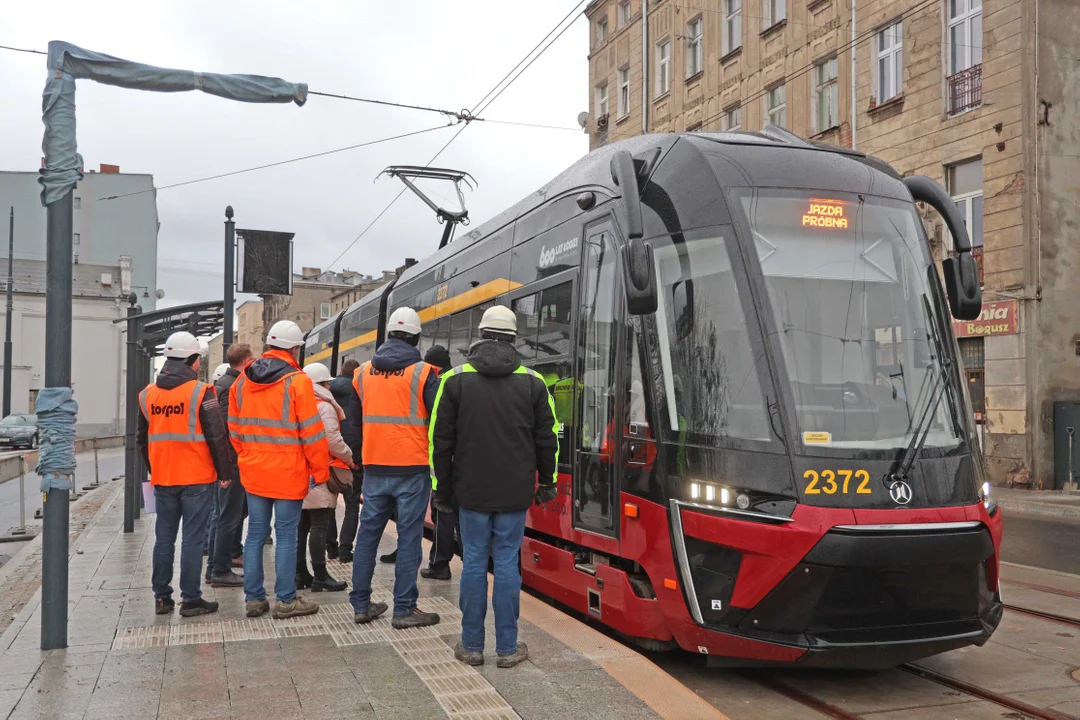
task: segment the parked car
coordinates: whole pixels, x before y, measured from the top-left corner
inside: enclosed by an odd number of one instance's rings
[[[36,415],[22,414],[12,414],[0,420],[0,447],[8,446],[16,448],[21,447],[33,449],[38,447],[39,439]]]

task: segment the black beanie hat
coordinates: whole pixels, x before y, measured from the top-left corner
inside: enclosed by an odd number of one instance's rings
[[[434,345],[425,353],[424,361],[442,370],[450,369],[451,365],[451,358],[448,350],[444,347],[440,345]]]

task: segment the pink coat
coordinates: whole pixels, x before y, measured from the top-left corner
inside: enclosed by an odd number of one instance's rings
[[[353,459],[352,452],[341,436],[340,423],[345,420],[345,414],[328,389],[316,384],[314,386],[318,410],[322,419],[331,455],[347,464],[351,464]],[[312,509],[333,508],[337,506],[337,493],[331,492],[325,483],[321,483],[310,489],[303,503],[303,509]],[[352,481],[351,471],[331,466],[329,471],[335,474],[340,481]]]

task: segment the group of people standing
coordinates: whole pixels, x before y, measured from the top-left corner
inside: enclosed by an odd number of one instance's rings
[[[485,312],[479,327],[482,339],[470,348],[466,364],[453,369],[447,350],[437,345],[420,357],[421,320],[414,310],[400,307],[388,319],[385,339],[369,362],[345,361],[337,378],[321,363],[298,366],[303,333],[292,321],[277,322],[267,335],[268,350],[256,360],[248,346],[231,346],[213,387],[199,382],[200,343],[187,332],[176,333],[166,341],[164,365],[155,382],[141,393],[138,440],[150,468],[158,511],[153,576],[156,613],[171,613],[174,608],[172,581],[176,535],[182,525],[180,615],[188,617],[217,611],[218,604],[203,599],[199,576],[204,545],[209,544],[206,579],[212,587],[244,587],[247,617],[287,618],[317,613],[319,605],[297,594],[297,590],[343,591],[347,583],[328,574],[327,557],[353,563],[350,599],[356,624],[369,623],[389,610],[388,604],[370,601],[376,557],[387,522],[396,520],[398,549],[380,559],[396,563],[392,626],[399,629],[437,624],[440,616],[418,609],[417,575],[448,581],[458,533],[464,553],[461,586],[462,634],[454,655],[468,664],[482,664],[489,558],[495,567],[494,601],[498,666],[509,668],[527,658],[527,648],[517,640],[520,586],[518,559],[528,507],[554,499],[559,431],[553,402],[542,377],[522,365],[515,349],[516,317],[507,307],[495,306]],[[263,554],[272,521],[276,530],[274,603],[271,608],[264,585]],[[424,521],[429,502],[436,533],[427,568],[420,570]],[[346,508],[339,535],[335,518],[340,495]],[[241,559],[237,554],[245,513],[248,526]],[[206,543],[211,514],[217,518]]]

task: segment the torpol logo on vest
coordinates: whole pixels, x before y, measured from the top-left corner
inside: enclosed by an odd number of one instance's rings
[[[150,409],[152,415],[162,415],[167,418],[176,415],[181,415],[185,413],[185,403],[182,402],[174,405],[157,405],[151,404]]]
[[[541,246],[538,262],[538,268],[544,268],[554,264],[577,249],[579,242],[578,237],[549,248]]]

